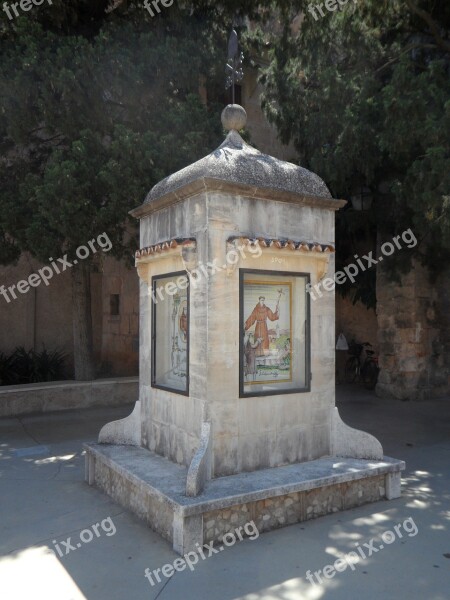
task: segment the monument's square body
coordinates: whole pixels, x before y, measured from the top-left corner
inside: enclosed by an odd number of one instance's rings
[[[307,290],[326,277],[334,277],[334,212],[346,203],[334,199],[320,177],[300,167],[262,154],[244,142],[237,131],[245,125],[245,110],[235,104],[224,110],[223,123],[229,134],[220,148],[203,159],[159,183],[133,215],[140,219],[141,249],[135,256],[140,282],[140,397],[130,418],[104,426],[98,444],[86,445],[86,479],[138,514],[169,540],[180,554],[217,539],[252,519],[261,532],[382,498],[399,497],[402,462],[383,456],[382,446],[372,435],[349,428],[341,421],[335,403],[335,292],[325,292],[313,302]]]

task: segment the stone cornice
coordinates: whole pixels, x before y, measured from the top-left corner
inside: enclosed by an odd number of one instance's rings
[[[329,198],[303,195],[280,189],[259,187],[238,183],[218,180],[214,178],[202,177],[152,201],[144,204],[128,213],[134,217],[140,219],[160,210],[202,193],[214,191],[251,198],[255,198],[306,206],[310,206],[327,210],[336,211],[346,205],[347,201]]]
[[[195,238],[176,238],[171,240],[167,241],[140,249],[141,250],[136,251],[135,256],[136,261],[171,250],[174,250],[180,247],[188,247],[196,248],[196,242]]]
[[[173,258],[178,256],[181,260],[185,270],[191,272],[197,265],[197,243],[195,238],[177,238],[164,242],[138,250],[135,254],[135,263],[140,279],[150,284],[151,278],[151,265],[160,260]]]
[[[335,253],[335,247],[330,244],[325,244],[317,242],[296,241],[280,238],[276,239],[257,237],[259,238],[239,237],[230,237],[227,241],[228,245],[233,247],[240,246],[248,246],[246,245],[258,246],[262,248],[272,248],[280,250],[286,249],[289,250],[305,252],[326,253]]]

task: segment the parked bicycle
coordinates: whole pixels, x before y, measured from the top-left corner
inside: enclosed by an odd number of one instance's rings
[[[379,370],[378,361],[378,357],[375,357],[375,352],[371,349],[372,345],[367,342],[362,344],[358,344],[353,341],[350,343],[348,351],[350,355],[346,363],[345,370],[345,379],[347,383],[352,383],[358,380],[362,381],[365,387],[371,391],[375,388],[378,378]],[[365,354],[364,360],[362,360],[363,350]]]

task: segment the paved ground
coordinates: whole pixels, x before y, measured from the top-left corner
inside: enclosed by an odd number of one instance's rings
[[[83,481],[84,467],[81,446],[84,441],[94,440],[102,424],[130,413],[129,409],[107,409],[76,411],[42,416],[0,420],[0,599],[5,600],[199,600],[219,600],[370,599],[448,600],[450,596],[450,400],[417,403],[381,400],[357,387],[338,386],[340,414],[348,424],[372,432],[383,443],[385,454],[406,460],[402,498],[389,502],[380,502],[265,534],[252,541],[246,540],[198,564],[194,571],[183,571],[152,587],[144,576],[145,567],[155,570],[178,558],[169,545],[129,513]],[[318,571],[359,546],[368,555],[370,547],[380,547],[382,534],[400,524],[401,535],[385,536],[384,548],[334,576],[312,586],[305,577],[306,571]],[[100,523],[95,536],[92,526]]]

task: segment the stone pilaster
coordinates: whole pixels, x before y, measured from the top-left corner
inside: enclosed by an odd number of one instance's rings
[[[415,261],[410,272],[401,276],[400,282],[390,280],[382,266],[377,268],[377,307],[380,372],[377,388],[377,395],[405,399],[416,399],[421,400],[446,394],[449,389],[449,307],[450,285],[448,277],[443,275],[434,283],[430,281],[429,272]]]

